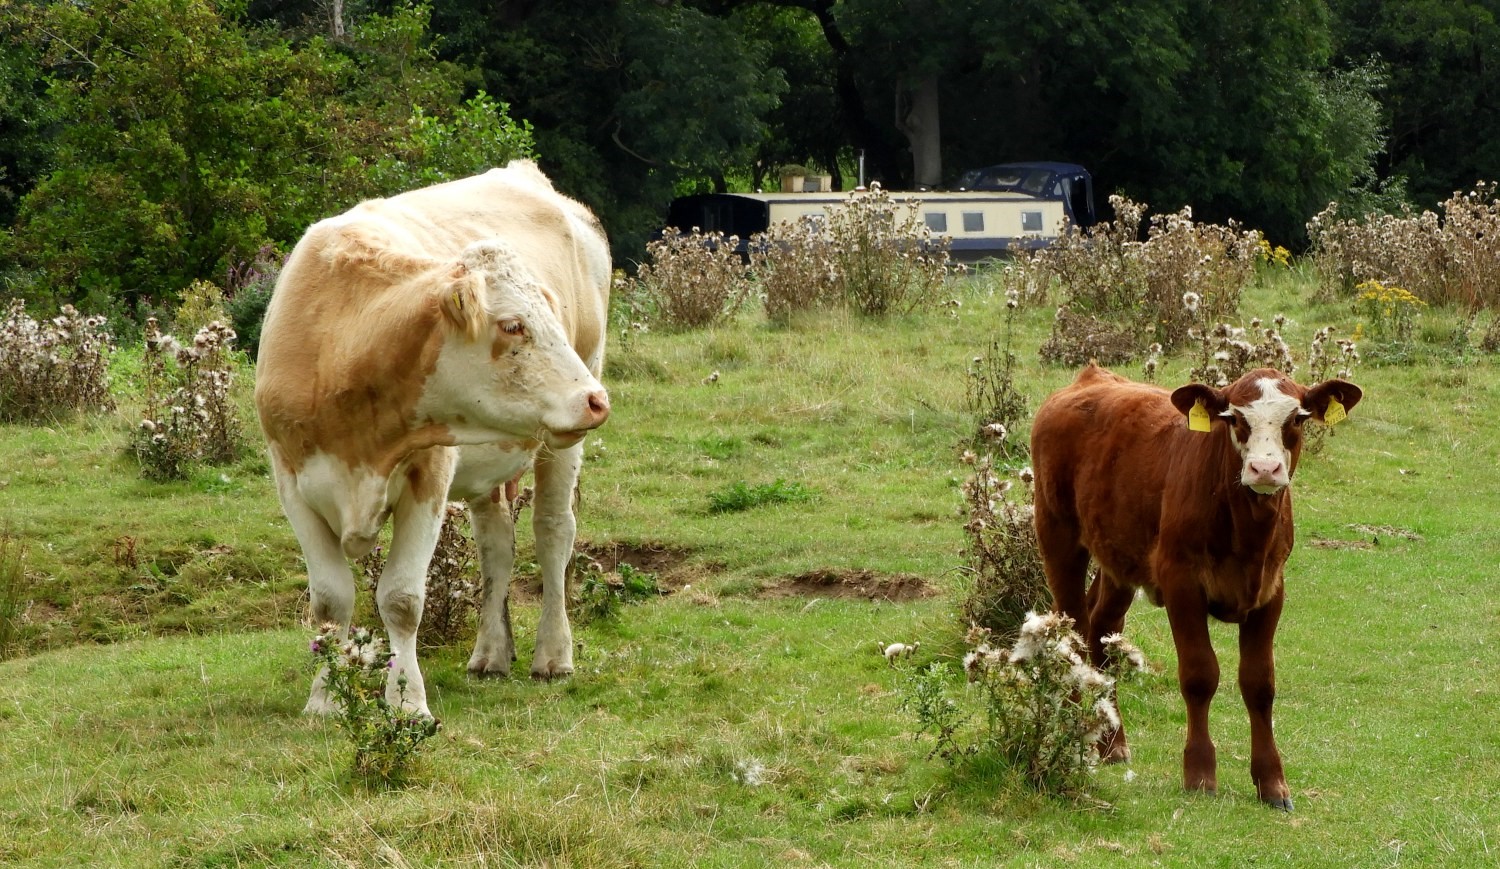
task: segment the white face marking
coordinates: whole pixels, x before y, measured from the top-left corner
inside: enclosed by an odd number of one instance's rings
[[[1299,400],[1281,391],[1276,380],[1265,377],[1258,382],[1262,396],[1246,406],[1232,406],[1228,415],[1239,414],[1250,427],[1249,439],[1241,443],[1231,427],[1231,438],[1243,458],[1241,482],[1260,494],[1273,494],[1290,483],[1291,455],[1284,445],[1282,430],[1287,420],[1302,409]]]

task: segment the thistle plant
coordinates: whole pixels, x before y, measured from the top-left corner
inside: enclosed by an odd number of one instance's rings
[[[359,775],[389,782],[402,778],[424,742],[442,728],[439,720],[410,711],[404,705],[406,682],[404,673],[397,676],[398,702],[392,705],[386,698],[386,687],[395,658],[385,641],[364,628],[354,628],[344,637],[339,625],[325,623],[311,642],[312,655],[323,667],[324,686],[336,709],[335,720],[354,745],[353,770]]]
[[[137,428],[132,446],[146,478],[158,480],[181,479],[194,462],[221,464],[236,460],[242,448],[241,427],[232,397],[235,369],[231,353],[236,332],[217,320],[199,329],[191,345],[184,345],[161,331],[156,318],[148,318],[144,332],[145,353],[144,358],[145,403],[144,418]]]
[[[1047,605],[1051,599],[1036,540],[1031,499],[1032,472],[1025,468],[1018,473],[1025,494],[1017,501],[1010,500],[1015,483],[997,474],[991,456],[965,452],[963,460],[975,469],[963,485],[964,511],[964,562],[970,582],[961,606],[963,623],[985,629],[995,636],[1007,639],[1016,635],[1027,612]]]
[[[871,316],[907,313],[934,303],[947,280],[950,240],[935,235],[922,218],[920,199],[897,200],[875,184],[869,192],[855,195],[848,202],[830,210],[826,230],[840,294],[849,308]]]
[[[825,233],[823,217],[804,215],[795,222],[777,222],[765,232],[752,237],[750,245],[750,268],[762,296],[767,316],[774,321],[783,322],[796,312],[830,307],[840,300],[839,272],[832,256],[831,244]]]
[[[1466,311],[1500,307],[1500,239],[1500,184],[1480,182],[1470,191],[1456,193],[1440,205],[1442,213],[1367,214],[1360,218],[1343,216],[1336,201],[1310,220],[1307,226],[1322,299],[1346,298],[1368,292],[1364,285],[1373,280],[1388,286],[1399,286],[1427,305],[1454,305]]]
[[[477,562],[477,548],[473,540],[464,530],[464,509],[456,504],[448,504],[426,577],[419,642],[424,649],[451,645],[464,637],[478,612],[483,588],[468,578],[474,574]],[[385,565],[385,548],[377,546],[355,562],[355,569],[363,576],[365,586],[373,592]],[[522,498],[518,497],[511,507],[517,511]],[[524,498],[529,501],[529,487]]]
[[[0,421],[47,421],[78,412],[109,410],[114,407],[107,376],[108,356],[114,348],[103,316],[84,316],[70,305],[64,305],[57,316],[47,320],[35,320],[26,313],[23,300],[13,299],[0,322]]]
[[[1015,642],[1009,647],[991,645],[989,631],[972,629],[966,639],[970,649],[962,661],[970,690],[958,696],[951,688],[950,666],[939,661],[908,676],[902,706],[917,717],[919,734],[931,734],[934,745],[928,756],[939,756],[956,765],[990,759],[1018,772],[1026,783],[1042,792],[1064,795],[1081,794],[1097,765],[1097,744],[1104,735],[1120,725],[1112,694],[1115,680],[1085,662],[1083,642],[1072,629],[1072,620],[1058,614],[1027,613]]]
[[[1190,342],[1189,330],[1202,318],[1221,320],[1237,314],[1243,289],[1249,284],[1267,246],[1258,232],[1244,230],[1233,222],[1223,225],[1195,223],[1190,208],[1149,220],[1146,241],[1138,240],[1146,206],[1115,195],[1110,201],[1117,219],[1082,232],[1072,230],[1032,259],[1028,268],[1040,269],[1057,281],[1064,295],[1051,337],[1042,349],[1043,359],[1072,366],[1094,359],[1110,365],[1132,360],[1154,343],[1169,352]],[[1199,301],[1191,312],[1181,303],[1184,293],[1192,293]],[[1276,258],[1276,248],[1267,255]]]
[[[749,295],[751,288],[738,250],[739,238],[718,232],[703,232],[696,226],[686,233],[668,229],[663,238],[646,245],[650,262],[641,265],[634,280],[628,282],[626,293],[635,321],[659,323],[669,329],[691,329],[708,327],[724,321],[735,314]]]
[[[1011,350],[1015,313],[1019,305],[1019,291],[1010,288],[1006,295],[1006,313],[1002,340],[992,342],[987,355],[974,357],[966,375],[965,408],[974,418],[974,430],[969,441],[970,450],[1021,456],[1027,451],[1026,444],[1006,436],[1028,416],[1027,399],[1014,385],[1018,358]]]
[[[1221,388],[1225,387],[1247,372],[1257,368],[1273,368],[1290,375],[1296,371],[1296,365],[1289,347],[1280,334],[1286,323],[1285,315],[1278,314],[1268,327],[1258,318],[1253,318],[1247,328],[1234,327],[1226,323],[1218,323],[1206,328],[1196,326],[1189,330],[1189,337],[1197,343],[1197,363],[1190,373],[1191,380]],[[1183,303],[1189,306],[1192,294],[1187,294]]]

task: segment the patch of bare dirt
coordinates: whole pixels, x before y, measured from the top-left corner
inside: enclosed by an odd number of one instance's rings
[[[692,553],[688,550],[647,543],[643,544],[613,543],[597,544],[579,540],[575,546],[576,551],[599,563],[605,572],[617,572],[621,564],[627,564],[638,571],[655,575],[662,590],[676,590],[685,585],[700,583],[717,569],[715,565],[692,562]]]
[[[759,596],[765,598],[781,598],[799,596],[856,599],[875,601],[904,602],[933,596],[938,593],[920,577],[909,574],[881,574],[868,570],[845,570],[821,569],[796,576],[762,590]]]

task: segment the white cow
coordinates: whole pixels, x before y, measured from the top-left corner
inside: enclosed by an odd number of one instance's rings
[[[544,596],[531,674],[546,679],[571,674],[573,641],[566,613],[564,575],[576,535],[572,497],[580,469],[583,436],[607,420],[610,400],[600,383],[610,276],[608,245],[597,221],[584,206],[557,193],[534,164],[522,160],[480,175],[365,203],[311,226],[285,263],[265,318],[257,367],[255,398],[282,504],[306,558],[313,618],[349,628],[356,588],[348,561],[370,552],[387,517],[394,517],[391,547],[377,586],[377,605],[396,658],[387,698],[397,701],[397,675],[406,674],[406,705],[430,715],[415,650],[428,568],[449,498],[467,501],[478,543],[484,591],[478,638],[467,668],[477,675],[508,675],[515,657],[507,601],[515,548],[508,487],[531,466],[535,472],[534,528]],[[305,711],[321,715],[332,709],[319,673]]]

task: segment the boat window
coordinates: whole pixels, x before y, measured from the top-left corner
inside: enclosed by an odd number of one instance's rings
[[[1043,229],[1043,219],[1042,212],[1038,211],[1022,211],[1021,214],[1023,232],[1035,232],[1040,233]]]
[[[943,233],[947,233],[947,215],[943,212],[924,212],[924,218],[925,224],[928,229],[934,232]]]
[[[963,212],[963,230],[966,232],[981,232],[985,229],[983,212]]]

